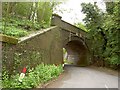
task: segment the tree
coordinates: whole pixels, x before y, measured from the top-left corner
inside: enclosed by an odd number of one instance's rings
[[[101,12],[100,11],[96,5],[95,3],[94,5],[90,3],[86,4],[87,3],[83,3],[81,4],[82,8],[82,12],[87,15],[86,16],[84,19],[84,21],[88,30],[89,30],[89,35],[88,35],[91,40],[92,46],[90,47],[92,47],[91,51],[93,52],[93,57],[99,55],[101,58],[102,56],[101,52],[102,53],[103,53],[106,45],[106,40],[107,42],[106,37],[104,33],[102,28],[103,20],[103,15],[102,17],[103,13]]]
[[[112,14],[113,14],[114,10],[115,4],[114,2],[105,2],[106,6],[106,9],[107,13]]]
[[[74,25],[87,32],[89,32],[89,30],[87,30],[84,24],[80,23],[75,23]]]
[[[101,12],[97,6],[95,2],[94,5],[90,3],[87,4],[83,3],[81,4],[82,8],[82,12],[87,15],[86,16],[84,19],[87,29],[91,30],[88,32],[88,36],[90,37],[87,37],[91,40],[92,44],[91,49],[92,47],[91,51],[93,52],[93,56],[97,56],[101,58],[102,61],[103,59],[103,66],[105,66],[105,64],[109,65],[110,67],[114,67],[120,64],[120,60],[118,60],[118,53],[119,55],[118,50],[119,52],[118,47],[118,35],[120,27],[119,25],[120,21],[120,2],[113,2],[115,3],[111,2],[112,3],[108,2],[110,3],[106,3],[106,10],[107,12],[105,13]],[[112,9],[111,7],[112,5]]]
[[[105,32],[106,30],[107,38],[109,38],[108,40],[107,47],[106,51],[104,55],[106,55],[106,56],[105,60],[109,62],[112,66],[117,65],[117,66],[120,65],[120,60],[118,58],[120,51],[118,47],[119,43],[118,45],[118,37],[120,33],[119,28],[120,30],[119,22],[120,24],[120,2],[116,2],[112,3],[114,2],[112,2],[106,3],[106,7],[108,4],[109,6],[113,4],[115,6],[112,8],[113,12],[111,14],[110,11],[111,7],[107,7],[107,12],[105,21],[104,26]]]
[[[50,26],[51,17],[53,12],[53,8],[58,4],[60,3],[54,2],[4,2],[3,5],[3,17],[5,20],[5,27],[8,21],[9,22],[11,21],[7,18],[13,19],[17,19],[18,20],[19,18],[19,22],[23,20],[29,23],[30,20],[32,23],[32,27],[35,27],[33,26],[38,27],[36,26],[46,27]],[[27,23],[23,24],[20,26],[26,26]],[[40,25],[36,25],[36,23],[38,24]]]

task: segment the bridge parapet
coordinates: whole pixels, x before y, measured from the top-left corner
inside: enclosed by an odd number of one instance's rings
[[[21,38],[17,39],[6,36],[0,35],[0,44],[2,43],[2,62],[2,67],[4,67],[10,75],[16,74],[21,72],[22,68],[26,66],[33,68],[42,63],[47,64],[57,64],[55,65],[61,64],[63,63],[63,59],[62,42],[61,37],[60,28],[56,26],[54,26],[52,27],[38,31]]]
[[[53,26],[58,26],[62,29],[66,30],[75,34],[80,37],[84,37],[83,38],[86,36],[86,32],[79,28],[69,23],[64,21],[64,20],[61,19],[62,17],[58,15],[54,14],[53,13],[51,24]]]
[[[86,35],[87,37],[87,32],[86,32],[83,30],[65,21],[61,19],[62,17],[58,15],[54,14],[53,15],[51,23],[51,26],[58,26],[60,28],[62,43],[63,43],[63,47],[67,50],[68,55],[73,55],[76,59],[76,57],[79,58],[75,60],[77,61],[73,60],[73,63],[74,61],[77,65],[81,66],[84,66],[89,65],[90,57],[89,52],[89,48],[87,44],[87,39]],[[77,55],[79,56],[76,56]]]

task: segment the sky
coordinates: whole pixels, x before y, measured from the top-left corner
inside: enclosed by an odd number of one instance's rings
[[[80,22],[83,23],[83,20],[82,19],[86,16],[80,11],[82,10],[81,3],[85,2],[86,3],[90,3],[88,2],[93,3],[94,3],[95,0],[66,0],[68,1],[64,2],[58,6],[57,6],[55,11],[53,12],[55,13],[61,16],[62,16],[62,20],[66,21],[72,24]],[[97,0],[97,4],[99,8],[103,11],[105,11],[105,5],[103,1],[101,0]]]

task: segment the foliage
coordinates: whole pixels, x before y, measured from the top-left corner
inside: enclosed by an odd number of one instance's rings
[[[4,29],[2,33],[7,35],[16,37],[16,38],[24,36],[28,34],[28,32],[22,29],[17,28],[13,26],[11,27],[6,27],[6,28],[5,32]]]
[[[106,4],[106,9],[107,13],[112,14],[113,14],[114,10],[115,4],[114,2],[105,2]]]
[[[6,14],[8,14],[11,16],[9,17],[14,16],[22,19],[26,19],[34,21],[32,22],[36,21],[40,22],[43,21],[48,22],[51,16],[53,7],[56,5],[54,3],[56,2],[23,2],[25,3],[21,2],[6,2],[4,3],[3,4],[3,17],[6,17]],[[8,8],[8,12],[7,10]]]
[[[64,64],[73,64],[73,62],[68,60],[67,59],[69,58],[65,57],[64,58]],[[63,48],[63,55],[64,57],[66,53],[67,55],[67,52],[65,48]]]
[[[100,11],[97,7],[97,6],[90,3],[88,4],[83,3],[82,5],[83,9],[82,10],[84,14],[85,12],[86,16],[84,20],[87,28],[89,30],[88,37],[91,41],[91,47],[92,47],[91,51],[93,55],[99,55],[101,57],[102,56],[101,53],[103,52],[103,48],[105,47],[102,47],[105,42],[104,38],[107,38],[103,35],[105,34],[101,31],[101,26],[103,22],[102,16],[102,12],[101,14]]]
[[[65,48],[63,48],[63,54],[67,53],[67,52]]]
[[[41,84],[45,83],[53,78],[55,78],[59,76],[63,70],[62,65],[57,66],[53,65],[49,65],[41,64],[36,67],[37,68],[32,69],[28,69],[28,70],[25,77],[22,82],[22,83],[18,81],[19,77],[19,74],[16,75],[11,77],[11,78],[8,77],[7,72],[5,72],[2,74],[2,78],[3,88],[34,88]]]
[[[85,26],[81,23],[75,23],[75,27],[76,26],[85,31],[88,32],[90,30],[87,30]]]
[[[118,48],[118,35],[120,27],[118,23],[119,23],[120,19],[120,2],[108,2],[110,3],[106,3],[107,12],[104,13],[100,11],[100,10],[97,6],[95,2],[94,5],[90,3],[88,4],[84,3],[80,4],[82,5],[82,12],[87,15],[86,16],[84,19],[87,29],[90,30],[88,34],[88,37],[91,41],[91,51],[93,55],[93,57],[96,56],[100,58],[102,61],[103,59],[105,64],[106,63],[113,67],[114,66],[116,66],[120,64],[120,60],[118,60],[118,56],[120,52]],[[104,63],[103,65],[105,65]],[[114,8],[111,8],[112,7]]]
[[[18,35],[20,29],[23,29],[24,31],[39,30],[42,28],[46,28],[50,26],[51,22],[51,17],[53,12],[53,8],[58,4],[60,3],[54,2],[3,2],[2,5],[2,14],[3,19],[2,24],[3,22],[3,27],[2,31],[5,32],[2,34],[4,34],[20,37],[25,35]],[[8,28],[9,25],[9,28],[14,28],[11,26],[15,26],[16,28],[15,30],[15,28],[9,31],[7,30]],[[13,32],[17,34],[14,35]]]
[[[66,59],[64,59],[64,64],[73,64],[73,62]]]

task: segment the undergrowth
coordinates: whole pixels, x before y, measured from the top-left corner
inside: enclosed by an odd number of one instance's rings
[[[33,69],[28,69],[26,75],[21,83],[20,81],[19,83],[19,77],[20,75],[18,74],[13,76],[12,75],[10,79],[7,73],[8,72],[4,72],[2,75],[2,87],[5,88],[14,88],[22,90],[20,89],[23,88],[34,88],[44,83],[45,83],[50,80],[59,76],[63,71],[62,65],[57,65],[59,66],[53,65],[49,65],[41,64],[39,65]]]
[[[42,22],[44,23],[38,23],[37,21],[35,22],[25,19],[21,19],[17,18],[13,17],[15,18],[11,18],[6,21],[6,20],[4,17],[1,21],[0,19],[0,33],[10,36],[16,37],[17,38],[25,36],[28,34],[30,33],[28,32],[39,30],[42,28],[46,28],[49,27],[45,24],[47,23]]]

